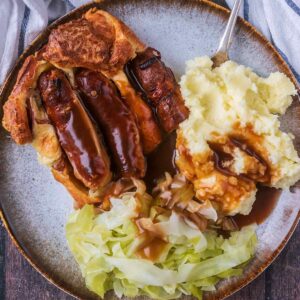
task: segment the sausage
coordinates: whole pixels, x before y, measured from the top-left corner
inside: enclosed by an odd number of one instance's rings
[[[142,148],[138,129],[133,115],[127,106],[122,101],[114,84],[103,75],[97,72],[83,69],[78,72],[75,76],[76,83],[81,94],[85,105],[102,130],[108,145],[113,155],[113,157],[118,174],[124,177],[133,177],[140,178],[145,175],[146,168],[146,164]]]
[[[85,184],[85,186],[93,190],[100,188],[107,184],[111,180],[110,162],[104,146],[103,146],[94,126],[76,93],[72,90],[71,86],[63,72],[61,70],[53,69],[43,73],[39,78],[38,85],[44,106],[49,117],[56,130],[59,141],[69,160],[73,168],[75,177]]]
[[[144,96],[149,102],[155,110],[162,127],[168,133],[178,128],[178,125],[188,117],[189,112],[184,103],[179,86],[170,68],[166,67],[164,63],[161,60],[161,56],[159,52],[152,48],[147,48],[144,52],[138,53],[136,57],[126,65],[125,70],[132,83]]]
[[[142,144],[144,153],[147,154],[151,153],[162,141],[162,136],[159,127],[156,122],[155,117],[151,109],[143,100],[140,96],[131,85],[128,80],[124,72],[120,70],[120,72],[112,77],[112,79],[118,88],[121,94],[122,98],[136,118],[136,120],[140,134]]]

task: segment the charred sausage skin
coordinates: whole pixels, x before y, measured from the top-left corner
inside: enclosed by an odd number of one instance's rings
[[[94,125],[90,119],[81,102],[77,95],[72,89],[71,85],[62,71],[54,69],[42,73],[38,81],[38,86],[44,106],[49,117],[56,130],[59,141],[69,160],[74,170],[74,174],[79,180],[83,182],[85,186],[91,189],[97,189],[107,184],[111,178],[110,163],[108,156]]]
[[[162,135],[155,116],[154,115],[152,110],[142,98],[140,94],[135,90],[129,82],[128,79],[123,71],[120,71],[119,73],[112,77],[112,79],[116,85],[119,90],[123,100],[127,105],[133,114],[136,118],[136,123],[137,123],[144,152],[145,155],[147,155],[154,151],[157,146],[162,142]]]
[[[139,133],[138,128],[135,122],[135,118],[129,109],[119,96],[118,91],[114,84],[101,73],[85,69],[81,69],[75,76],[76,83],[85,105],[103,132],[106,141],[111,151],[118,175],[124,177],[131,177],[142,178],[145,174],[146,168],[146,164],[144,156]]]
[[[141,91],[155,110],[161,125],[165,131],[169,133],[178,128],[178,125],[188,117],[189,112],[187,108],[185,107],[183,99],[181,95],[179,86],[170,68],[166,67],[164,63],[161,60],[161,56],[159,52],[152,48],[147,48],[145,51],[138,53],[136,57],[126,65],[125,71],[134,86]]]

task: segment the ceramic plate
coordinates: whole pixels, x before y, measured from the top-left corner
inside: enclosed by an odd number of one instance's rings
[[[62,185],[56,182],[47,168],[38,164],[35,151],[29,146],[17,146],[2,128],[0,134],[0,175],[1,205],[3,220],[12,238],[21,252],[40,273],[63,290],[79,298],[90,299],[96,298],[85,287],[79,269],[67,247],[64,228],[68,214],[72,211],[72,200]],[[5,102],[16,79],[16,75],[26,56],[40,48],[47,40],[50,29],[75,17],[93,6],[106,10],[119,18],[129,25],[143,41],[160,50],[165,61],[174,71],[177,77],[183,74],[186,60],[202,55],[213,55],[228,17],[228,11],[208,1],[186,1],[156,0],[140,1],[124,0],[122,1],[105,1],[80,7],[57,21],[45,30],[31,45],[19,59],[3,88],[1,96],[1,104]],[[233,293],[255,278],[269,265],[282,249],[291,235],[299,219],[300,189],[295,188],[294,194],[288,191],[282,192],[276,208],[264,224],[260,225],[258,230],[259,242],[256,257],[247,268],[243,276],[221,282],[216,292],[205,295],[205,299],[221,299]],[[252,27],[246,22],[240,19],[236,27],[230,57],[239,63],[248,65],[261,75],[267,75],[271,72],[279,70],[286,73],[293,81],[292,73],[274,48]],[[282,128],[295,134],[295,145],[300,151],[300,106],[296,99],[282,120]],[[115,299],[112,293],[106,299]]]

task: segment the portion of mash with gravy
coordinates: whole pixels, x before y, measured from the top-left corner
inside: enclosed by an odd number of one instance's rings
[[[287,76],[279,72],[272,73],[268,78],[260,77],[249,68],[231,61],[227,61],[217,68],[213,68],[213,63],[209,57],[205,56],[187,62],[186,74],[180,79],[181,90],[187,106],[190,110],[189,118],[179,126],[177,141],[177,154],[176,163],[181,172],[194,184],[197,198],[201,200],[212,200],[223,215],[249,214],[255,200],[256,188],[257,183],[278,188],[288,188],[300,179],[300,160],[293,144],[293,135],[280,131],[279,115],[284,113],[292,101],[292,96],[296,94],[296,88]]]

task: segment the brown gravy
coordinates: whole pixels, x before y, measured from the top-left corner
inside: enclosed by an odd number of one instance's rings
[[[257,180],[257,178],[253,177],[253,174],[241,174],[237,175],[231,171],[226,167],[224,167],[225,163],[233,160],[233,156],[231,154],[227,153],[223,150],[223,144],[214,143],[212,142],[208,142],[209,147],[213,152],[214,163],[217,170],[227,176],[232,176],[237,177],[244,180]],[[241,138],[231,137],[229,139],[229,145],[237,147],[248,155],[255,158],[257,161],[265,167],[265,172],[259,176],[260,182],[268,182],[270,179],[270,171],[267,162],[256,152],[244,141]]]
[[[221,145],[214,143],[208,142],[208,144],[210,148],[213,152],[213,155],[215,167],[218,171],[227,176],[236,176],[236,175],[225,167],[224,168],[224,163],[228,161],[232,161],[233,159],[232,155],[229,154],[224,152],[222,149]]]
[[[70,103],[69,120],[65,124],[65,126],[63,130],[58,129],[59,125],[56,126],[59,139],[63,149],[67,152],[68,157],[72,157],[72,159],[76,165],[76,167],[80,172],[81,176],[84,176],[86,180],[92,180],[92,177],[97,174],[101,174],[102,172],[101,164],[95,164],[96,160],[95,158],[99,157],[98,142],[94,129],[89,121],[85,115],[82,107],[78,100]]]
[[[151,191],[155,184],[157,179],[163,176],[165,172],[169,172],[172,175],[176,174],[177,171],[175,163],[176,132],[174,132],[166,138],[162,144],[151,154],[148,157],[147,162],[148,166],[146,175],[144,179],[147,186],[148,191]],[[239,227],[245,226],[254,223],[260,224],[264,222],[272,212],[276,205],[278,199],[281,193],[281,191],[274,188],[266,187],[262,186],[258,186],[258,190],[255,203],[254,204],[252,210],[248,216],[240,215],[234,216],[233,218]]]
[[[155,151],[148,156],[147,161],[147,172],[144,179],[149,193],[155,185],[157,180],[158,179],[164,176],[165,172],[169,172],[173,176],[177,171],[175,163],[176,133],[174,132],[165,139]],[[272,188],[259,186],[255,203],[250,214],[246,216],[242,215],[238,215],[233,217],[239,228],[254,223],[260,224],[264,222],[267,217],[271,214],[276,205],[278,199],[282,191]],[[145,235],[145,241],[139,248],[136,253],[138,257],[155,261],[158,259],[161,253],[168,244],[160,237],[159,233],[155,234],[146,231],[142,232],[140,229],[141,234]]]
[[[155,232],[150,231],[146,229],[140,224],[139,220],[137,220],[136,223],[138,229],[140,234],[140,236],[143,240],[142,244],[139,246],[135,254],[139,257],[141,258],[150,260],[154,262],[158,260],[161,254],[168,245],[168,242],[164,241],[164,236],[165,236],[164,232],[159,231]]]
[[[163,251],[168,244],[168,243],[161,239],[147,234],[146,241],[140,248],[136,253],[137,256],[141,258],[146,259],[153,261],[157,261]]]
[[[264,222],[272,212],[276,205],[282,191],[274,188],[259,186],[256,196],[256,200],[249,215],[237,215],[233,217],[234,221],[236,222],[239,228],[254,223],[260,224]]]
[[[149,193],[155,185],[158,179],[164,176],[165,172],[169,172],[172,176],[176,174],[177,171],[175,163],[175,159],[176,137],[176,132],[174,132],[168,136],[158,147],[158,148],[147,157],[147,171],[144,180],[148,189]]]

